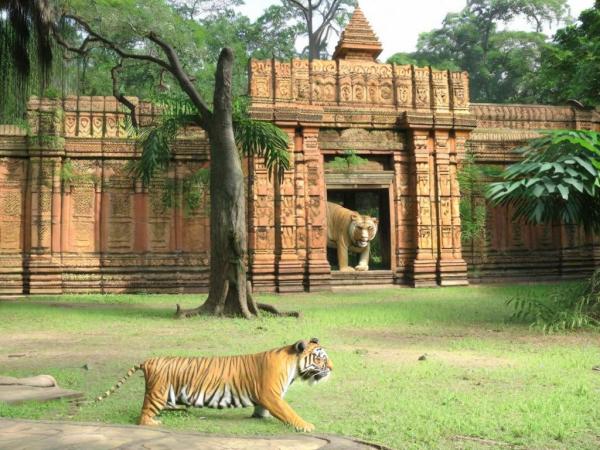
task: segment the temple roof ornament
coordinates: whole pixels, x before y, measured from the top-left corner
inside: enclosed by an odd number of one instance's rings
[[[376,61],[376,59],[383,50],[382,45],[358,4],[348,24],[342,33],[333,55],[333,59],[348,59],[370,61]]]

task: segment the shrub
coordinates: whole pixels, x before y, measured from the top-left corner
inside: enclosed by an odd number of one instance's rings
[[[519,320],[532,320],[531,326],[548,333],[585,328],[600,328],[600,269],[595,271],[591,278],[585,282],[570,288],[557,289],[546,302],[525,293],[507,300],[507,304],[512,305],[515,311],[511,318]]]

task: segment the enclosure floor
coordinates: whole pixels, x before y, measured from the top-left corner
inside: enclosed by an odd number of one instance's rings
[[[12,420],[0,419],[0,448],[7,450],[46,450],[72,448],[79,448],[89,450],[121,449],[172,450],[186,449],[193,450],[233,450],[237,449],[272,450],[276,449],[287,450],[330,450],[334,449],[349,450],[365,450],[382,447],[375,447],[349,439],[332,436],[319,436],[299,434],[276,437],[228,437],[186,432],[173,432],[165,429],[136,426],[112,426],[100,424],[85,424],[45,421]]]

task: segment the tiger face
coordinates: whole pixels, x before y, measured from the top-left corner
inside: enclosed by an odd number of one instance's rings
[[[294,345],[298,356],[297,374],[303,381],[307,381],[311,385],[327,379],[333,369],[333,364],[323,347],[321,347],[317,338],[312,338],[308,343],[305,341],[299,341]]]
[[[349,230],[350,238],[353,246],[359,248],[366,248],[375,237],[377,232],[378,223],[378,219],[368,216],[357,214],[352,214]]]

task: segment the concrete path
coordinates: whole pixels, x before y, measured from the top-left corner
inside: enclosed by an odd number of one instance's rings
[[[383,447],[373,446],[349,439],[339,437],[299,434],[292,434],[280,437],[224,437],[188,432],[175,432],[163,429],[137,426],[118,426],[99,424],[87,424],[67,422],[37,421],[5,419],[0,419],[0,450],[107,450],[111,449],[128,450],[265,450],[362,450],[383,449]]]

